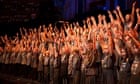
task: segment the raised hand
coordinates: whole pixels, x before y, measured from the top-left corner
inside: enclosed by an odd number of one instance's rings
[[[131,5],[134,6],[136,5],[136,1]]]
[[[115,10],[112,11],[114,12],[112,13],[117,14],[117,11]]]
[[[106,12],[109,14],[111,14],[111,11],[109,10]]]
[[[104,14],[102,17],[105,21],[106,17]]]
[[[137,19],[137,24],[140,24],[140,13],[139,15],[140,9],[138,8],[136,9]]]
[[[119,10],[120,10],[120,6],[117,6],[116,9]]]
[[[136,8],[136,12],[139,13],[139,8]]]

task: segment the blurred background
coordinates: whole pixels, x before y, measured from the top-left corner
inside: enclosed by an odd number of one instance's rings
[[[77,21],[81,21],[88,16],[95,15],[93,16],[97,16],[100,12],[102,14],[106,14],[106,11],[109,10],[114,10],[118,4],[123,12],[124,13],[128,13],[131,11],[132,3],[135,1],[137,2],[136,7],[140,7],[140,0],[4,0],[0,0],[0,35],[2,35],[6,33],[11,34],[12,34],[18,31],[20,27],[24,27],[29,28],[38,27],[39,25],[53,23],[60,20]]]

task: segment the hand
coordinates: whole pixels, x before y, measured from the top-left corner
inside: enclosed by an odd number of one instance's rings
[[[90,20],[89,18],[89,16],[86,21],[87,21],[88,24]]]
[[[136,5],[136,1],[135,1],[132,6],[135,6]]]
[[[94,15],[93,17],[92,15],[90,19],[93,21],[95,21]]]
[[[101,18],[101,14],[100,15],[99,13],[98,18]]]
[[[119,10],[120,10],[120,6],[117,6],[116,9]]]
[[[118,12],[115,10],[113,10],[113,13],[116,14]]]
[[[15,34],[18,36],[18,33]]]
[[[136,12],[139,13],[139,8],[136,8]]]
[[[110,10],[106,11],[109,13],[107,14],[111,14]]]
[[[104,14],[102,17],[105,21],[106,17]]]

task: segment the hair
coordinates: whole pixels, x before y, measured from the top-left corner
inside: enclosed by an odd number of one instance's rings
[[[94,42],[91,40],[86,41],[89,43],[90,43]]]
[[[119,39],[119,46],[120,48],[124,48],[126,46],[123,40]]]
[[[77,49],[76,49],[72,52],[78,54],[79,54],[79,50]]]

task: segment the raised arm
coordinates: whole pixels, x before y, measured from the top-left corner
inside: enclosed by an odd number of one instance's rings
[[[100,13],[98,16],[98,25],[102,24],[102,18]]]
[[[111,23],[113,23],[114,19],[112,14],[109,10],[108,13]]]
[[[115,25],[116,23],[118,27],[121,31],[122,32],[123,32],[123,28],[120,21],[122,20],[120,19],[119,15],[115,9],[113,12],[115,14],[116,18]]]
[[[20,29],[20,33],[22,37],[23,36],[23,32],[21,27]]]
[[[23,28],[25,35],[25,36],[29,36],[28,35],[27,29]]]
[[[131,17],[131,21],[134,22],[135,9],[136,1],[135,1],[132,6]]]
[[[128,33],[129,35],[133,40],[140,50],[140,41],[138,41],[130,32]]]
[[[117,22],[118,21],[120,21],[120,18],[116,10],[114,10],[113,13],[115,14]]]
[[[1,39],[4,44],[5,42],[4,37],[2,36],[0,36]]]
[[[109,44],[108,43],[109,47],[109,50],[111,54],[113,54],[114,44],[113,45],[113,40],[110,29],[108,32]]]
[[[103,23],[105,28],[107,28],[107,24],[106,17],[105,15],[102,16],[103,20]]]
[[[97,26],[96,20],[95,20],[94,16],[91,16],[91,20],[94,26]]]
[[[121,11],[119,6],[117,6],[117,10],[120,18],[123,24],[125,21]]]
[[[140,24],[140,13],[139,15],[140,9],[138,7],[136,10],[137,20],[137,24]]]

